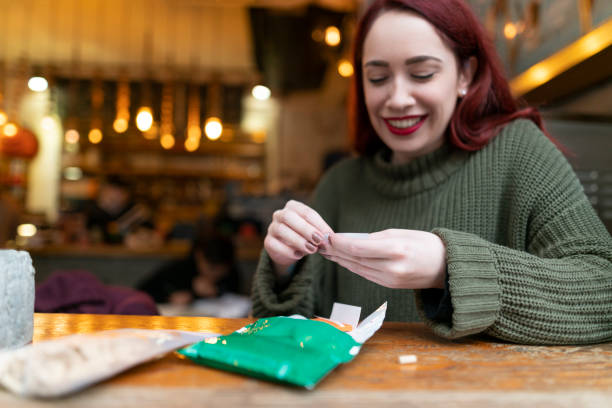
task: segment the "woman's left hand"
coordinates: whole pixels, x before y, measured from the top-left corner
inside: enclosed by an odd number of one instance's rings
[[[391,229],[369,234],[364,238],[335,233],[329,236],[330,246],[324,251],[319,251],[324,257],[369,280],[386,287],[393,288],[419,289],[430,288],[444,288],[446,276],[446,249],[442,240],[436,235],[428,232],[415,230]]]

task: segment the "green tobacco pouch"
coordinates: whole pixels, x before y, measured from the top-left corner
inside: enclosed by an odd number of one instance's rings
[[[351,361],[359,352],[362,345],[381,325],[386,311],[386,303],[350,332],[344,332],[325,322],[305,319],[301,316],[263,318],[228,335],[207,339],[177,351],[199,364],[269,380],[288,383],[312,389],[322,378],[339,364]]]

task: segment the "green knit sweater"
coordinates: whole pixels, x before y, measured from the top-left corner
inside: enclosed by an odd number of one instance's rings
[[[430,320],[424,310],[424,299],[431,303],[433,289],[422,291],[386,288],[365,279],[316,254],[305,257],[297,266],[289,284],[279,288],[269,257],[263,252],[253,282],[253,314],[259,316],[299,313],[308,316],[315,314],[329,316],[334,301],[361,306],[363,317],[388,300],[387,321],[412,321],[423,319],[440,336],[455,338],[481,332],[513,342],[533,344],[569,344],[592,343],[612,340],[612,238],[594,212],[569,164],[559,151],[531,121],[518,120],[506,126],[484,149],[471,153],[458,150],[446,145],[434,152],[403,165],[391,165],[383,152],[371,158],[347,159],[329,170],[316,189],[312,205],[336,232],[373,232],[391,228],[426,230],[439,235],[446,245],[448,281],[453,315],[448,321]]]

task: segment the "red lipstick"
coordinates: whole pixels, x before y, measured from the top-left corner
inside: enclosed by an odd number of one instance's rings
[[[428,115],[421,116],[409,116],[394,118],[383,118],[384,121],[390,132],[397,135],[407,135],[411,134],[415,132],[422,126]],[[416,118],[421,118],[418,122],[413,125],[409,127],[401,127],[403,128],[396,127],[389,122],[392,121],[397,121],[414,119]]]

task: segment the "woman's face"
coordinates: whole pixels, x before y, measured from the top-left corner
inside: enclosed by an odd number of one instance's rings
[[[462,90],[467,90],[473,68],[469,67],[459,72],[457,58],[429,22],[413,13],[401,11],[388,11],[379,16],[374,22],[365,40],[363,50],[363,85],[366,105],[372,126],[382,140],[392,151],[392,162],[400,164],[435,150],[444,143],[444,134],[456,105],[457,98]]]

